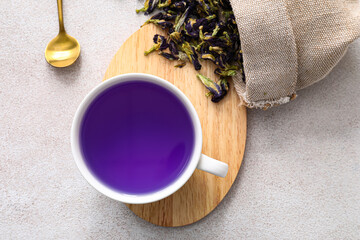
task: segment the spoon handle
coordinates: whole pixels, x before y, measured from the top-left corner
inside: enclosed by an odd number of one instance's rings
[[[59,23],[59,32],[65,32],[65,30],[63,20],[63,13],[62,0],[57,0],[58,11]]]

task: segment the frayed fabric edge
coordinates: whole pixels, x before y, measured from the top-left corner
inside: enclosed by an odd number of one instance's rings
[[[240,105],[243,105],[249,108],[254,108],[261,109],[265,110],[271,107],[272,107],[287,103],[293,100],[298,96],[296,95],[298,94],[294,93],[290,96],[282,97],[278,99],[269,100],[253,101],[249,101],[246,96],[246,94],[245,92],[243,93],[239,84],[236,84],[236,80],[235,83],[235,89],[240,99],[241,100]]]
[[[268,108],[276,106],[287,103],[296,98],[297,95],[295,94],[290,95],[292,96],[283,97],[278,99],[272,100],[268,100],[252,102],[248,101],[244,96],[240,95],[239,96],[241,100],[240,106],[241,105],[243,105],[249,108],[259,108],[265,110],[269,109]]]

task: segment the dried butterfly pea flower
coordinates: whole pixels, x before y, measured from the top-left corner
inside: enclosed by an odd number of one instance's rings
[[[193,54],[191,57],[192,57],[191,61],[194,66],[195,70],[200,70],[202,66],[199,62],[198,56],[194,48],[195,47],[191,47]]]
[[[158,8],[164,8],[170,6],[172,2],[172,0],[166,0],[163,2],[159,2],[158,4]]]
[[[180,53],[179,52],[174,41],[172,40],[170,40],[169,47],[170,52],[174,55],[176,56]]]
[[[181,34],[178,32],[173,32],[168,36],[176,43],[180,43],[181,41]]]
[[[208,0],[211,11],[214,12],[218,11],[218,6],[217,8],[218,2],[217,1],[209,0]]]
[[[170,20],[175,20],[176,16],[177,15],[174,15],[167,13],[160,12],[156,14],[149,19],[156,19],[169,21]]]
[[[236,75],[237,71],[238,70],[229,69],[225,69],[223,70],[219,68],[216,68],[214,72],[215,73],[221,76],[227,77],[234,76]]]
[[[194,24],[197,22],[195,21],[197,20],[189,18],[191,19],[188,19],[188,20],[185,25],[185,31],[188,36],[195,38],[197,38],[199,34],[199,29],[195,27],[194,28]]]
[[[155,36],[154,34],[153,41],[155,44],[160,43],[160,46],[158,50],[166,50],[164,49],[168,48],[168,44],[167,41],[164,36],[162,36],[158,34],[156,34]]]
[[[153,40],[155,44],[148,50],[143,53],[146,55],[147,55],[152,52],[156,50],[164,50],[169,47],[168,46],[167,42],[164,36],[163,36],[156,34],[153,38]]]
[[[227,21],[231,15],[234,15],[233,11],[222,11],[221,13],[222,17],[226,20],[224,21]]]
[[[226,40],[219,38],[211,36],[208,38],[204,38],[204,42],[205,41],[212,47],[225,48],[229,46]]]
[[[148,23],[152,23],[156,25],[161,26],[162,29],[166,29],[166,28],[170,29],[173,28],[173,24],[171,22],[163,20],[155,19],[149,19],[148,21],[143,24],[146,25]]]
[[[173,67],[181,68],[185,66],[186,64],[186,62],[182,62],[182,63],[176,65]]]
[[[164,52],[160,52],[159,54],[164,57],[170,60],[176,60],[179,58],[177,57],[172,54]]]
[[[149,8],[145,11],[145,15],[146,14],[152,13],[157,6],[159,1],[160,0],[149,0],[148,7]]]
[[[224,54],[219,54],[221,55],[217,55],[215,58],[215,64],[221,67],[221,68],[225,68],[224,61]]]
[[[167,31],[168,38],[158,36],[154,37],[154,46],[144,53],[147,54],[154,51],[158,51],[160,55],[170,60],[177,60],[182,61],[174,67],[182,68],[186,63],[186,61],[190,61],[196,70],[201,70],[201,65],[200,60],[211,60],[217,67],[214,72],[219,76],[219,80],[213,81],[202,75],[197,76],[210,91],[209,93],[212,97],[212,101],[218,102],[225,96],[229,86],[228,78],[238,73],[242,75],[245,83],[245,77],[243,69],[243,60],[239,35],[234,16],[229,0],[146,0],[143,8],[136,12],[142,11],[146,14],[151,13],[156,8],[161,10],[145,23],[154,23]],[[168,52],[163,51],[168,49]]]
[[[219,5],[224,9],[231,9],[231,6],[229,1],[227,0],[218,0]]]
[[[204,33],[204,35],[207,35],[211,37],[211,35],[216,26],[216,20],[210,20],[206,18],[204,18],[206,19],[202,21],[204,21],[202,25],[200,25],[204,27],[202,29]]]
[[[222,79],[217,83],[204,75],[198,74],[197,77],[205,86],[209,91],[211,95],[212,96],[211,101],[215,102],[219,102],[227,93],[228,89],[228,81],[227,83],[226,79]]]
[[[197,1],[200,5],[204,11],[207,15],[211,15],[212,14],[212,10],[208,4],[203,0],[197,0]]]
[[[204,25],[208,23],[209,21],[205,18],[201,18],[197,19],[194,20],[196,20],[196,24],[195,22],[194,27],[199,28],[199,27]]]
[[[210,46],[209,49],[209,51],[214,51],[220,54],[223,53],[223,48],[216,46]]]
[[[208,60],[212,60],[210,61],[215,62],[215,58],[212,54],[208,53],[203,54],[201,55],[201,59]]]
[[[187,2],[183,1],[178,1],[174,3],[174,8],[175,6],[176,10],[181,11],[181,12],[185,10],[187,6]]]
[[[136,13],[143,12],[147,11],[147,10],[149,6],[149,0],[146,0],[144,4],[144,7],[140,9],[138,9],[137,8]]]
[[[187,54],[182,51],[179,51],[178,58],[179,56],[179,60],[186,61],[190,59],[188,57]]]
[[[207,20],[211,20],[216,18],[216,15],[214,14],[206,17]]]
[[[137,14],[139,12],[145,12],[145,16],[146,15],[153,12],[156,7],[157,7],[159,0],[146,0],[143,8],[136,10]]]
[[[221,77],[220,80],[220,85],[223,90],[224,91],[225,91],[224,97],[226,95],[228,90],[229,90],[229,84],[227,80],[227,78],[225,78]]]
[[[177,32],[179,32],[180,29],[184,23],[189,14],[189,13],[192,8],[192,6],[190,5],[181,16],[179,19],[177,23],[175,23],[174,30]]]
[[[182,44],[181,49],[185,52],[188,57],[188,58],[190,61],[194,66],[195,70],[200,70],[201,68],[201,64],[199,63],[198,56],[194,48],[187,42],[186,42]]]
[[[220,25],[218,24],[217,24],[213,31],[212,36],[213,37],[215,37],[216,36],[220,29]]]

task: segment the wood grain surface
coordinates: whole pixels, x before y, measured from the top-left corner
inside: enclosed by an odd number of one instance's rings
[[[182,69],[173,67],[179,62],[170,61],[155,53],[144,57],[144,50],[151,48],[153,35],[162,31],[152,25],[146,25],[133,34],[120,48],[112,60],[105,74],[104,80],[120,74],[138,72],[156,75],[174,84],[190,99],[198,114],[201,122],[203,134],[203,153],[211,157],[227,163],[230,167],[226,178],[221,178],[199,170],[195,171],[193,175],[183,187],[171,196],[154,203],[138,205],[127,205],[134,213],[145,220],[157,225],[171,227],[187,225],[196,222],[211,212],[223,199],[232,185],[237,175],[241,165],[245,149],[246,133],[246,108],[239,105],[240,101],[231,82],[230,90],[227,96],[219,103],[213,103],[205,95],[207,90],[196,77],[196,72],[190,62]],[[213,79],[217,78],[213,72],[216,66],[211,63],[203,60],[201,73]]]

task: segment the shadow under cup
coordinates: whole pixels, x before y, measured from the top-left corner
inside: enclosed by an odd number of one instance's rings
[[[131,195],[149,194],[165,188],[178,179],[184,172],[191,160],[195,144],[195,132],[192,119],[187,108],[175,94],[164,87],[151,82],[134,79],[130,81],[120,82],[111,86],[98,94],[90,103],[83,115],[79,129],[79,146],[86,166],[93,176],[106,186],[118,192]]]

